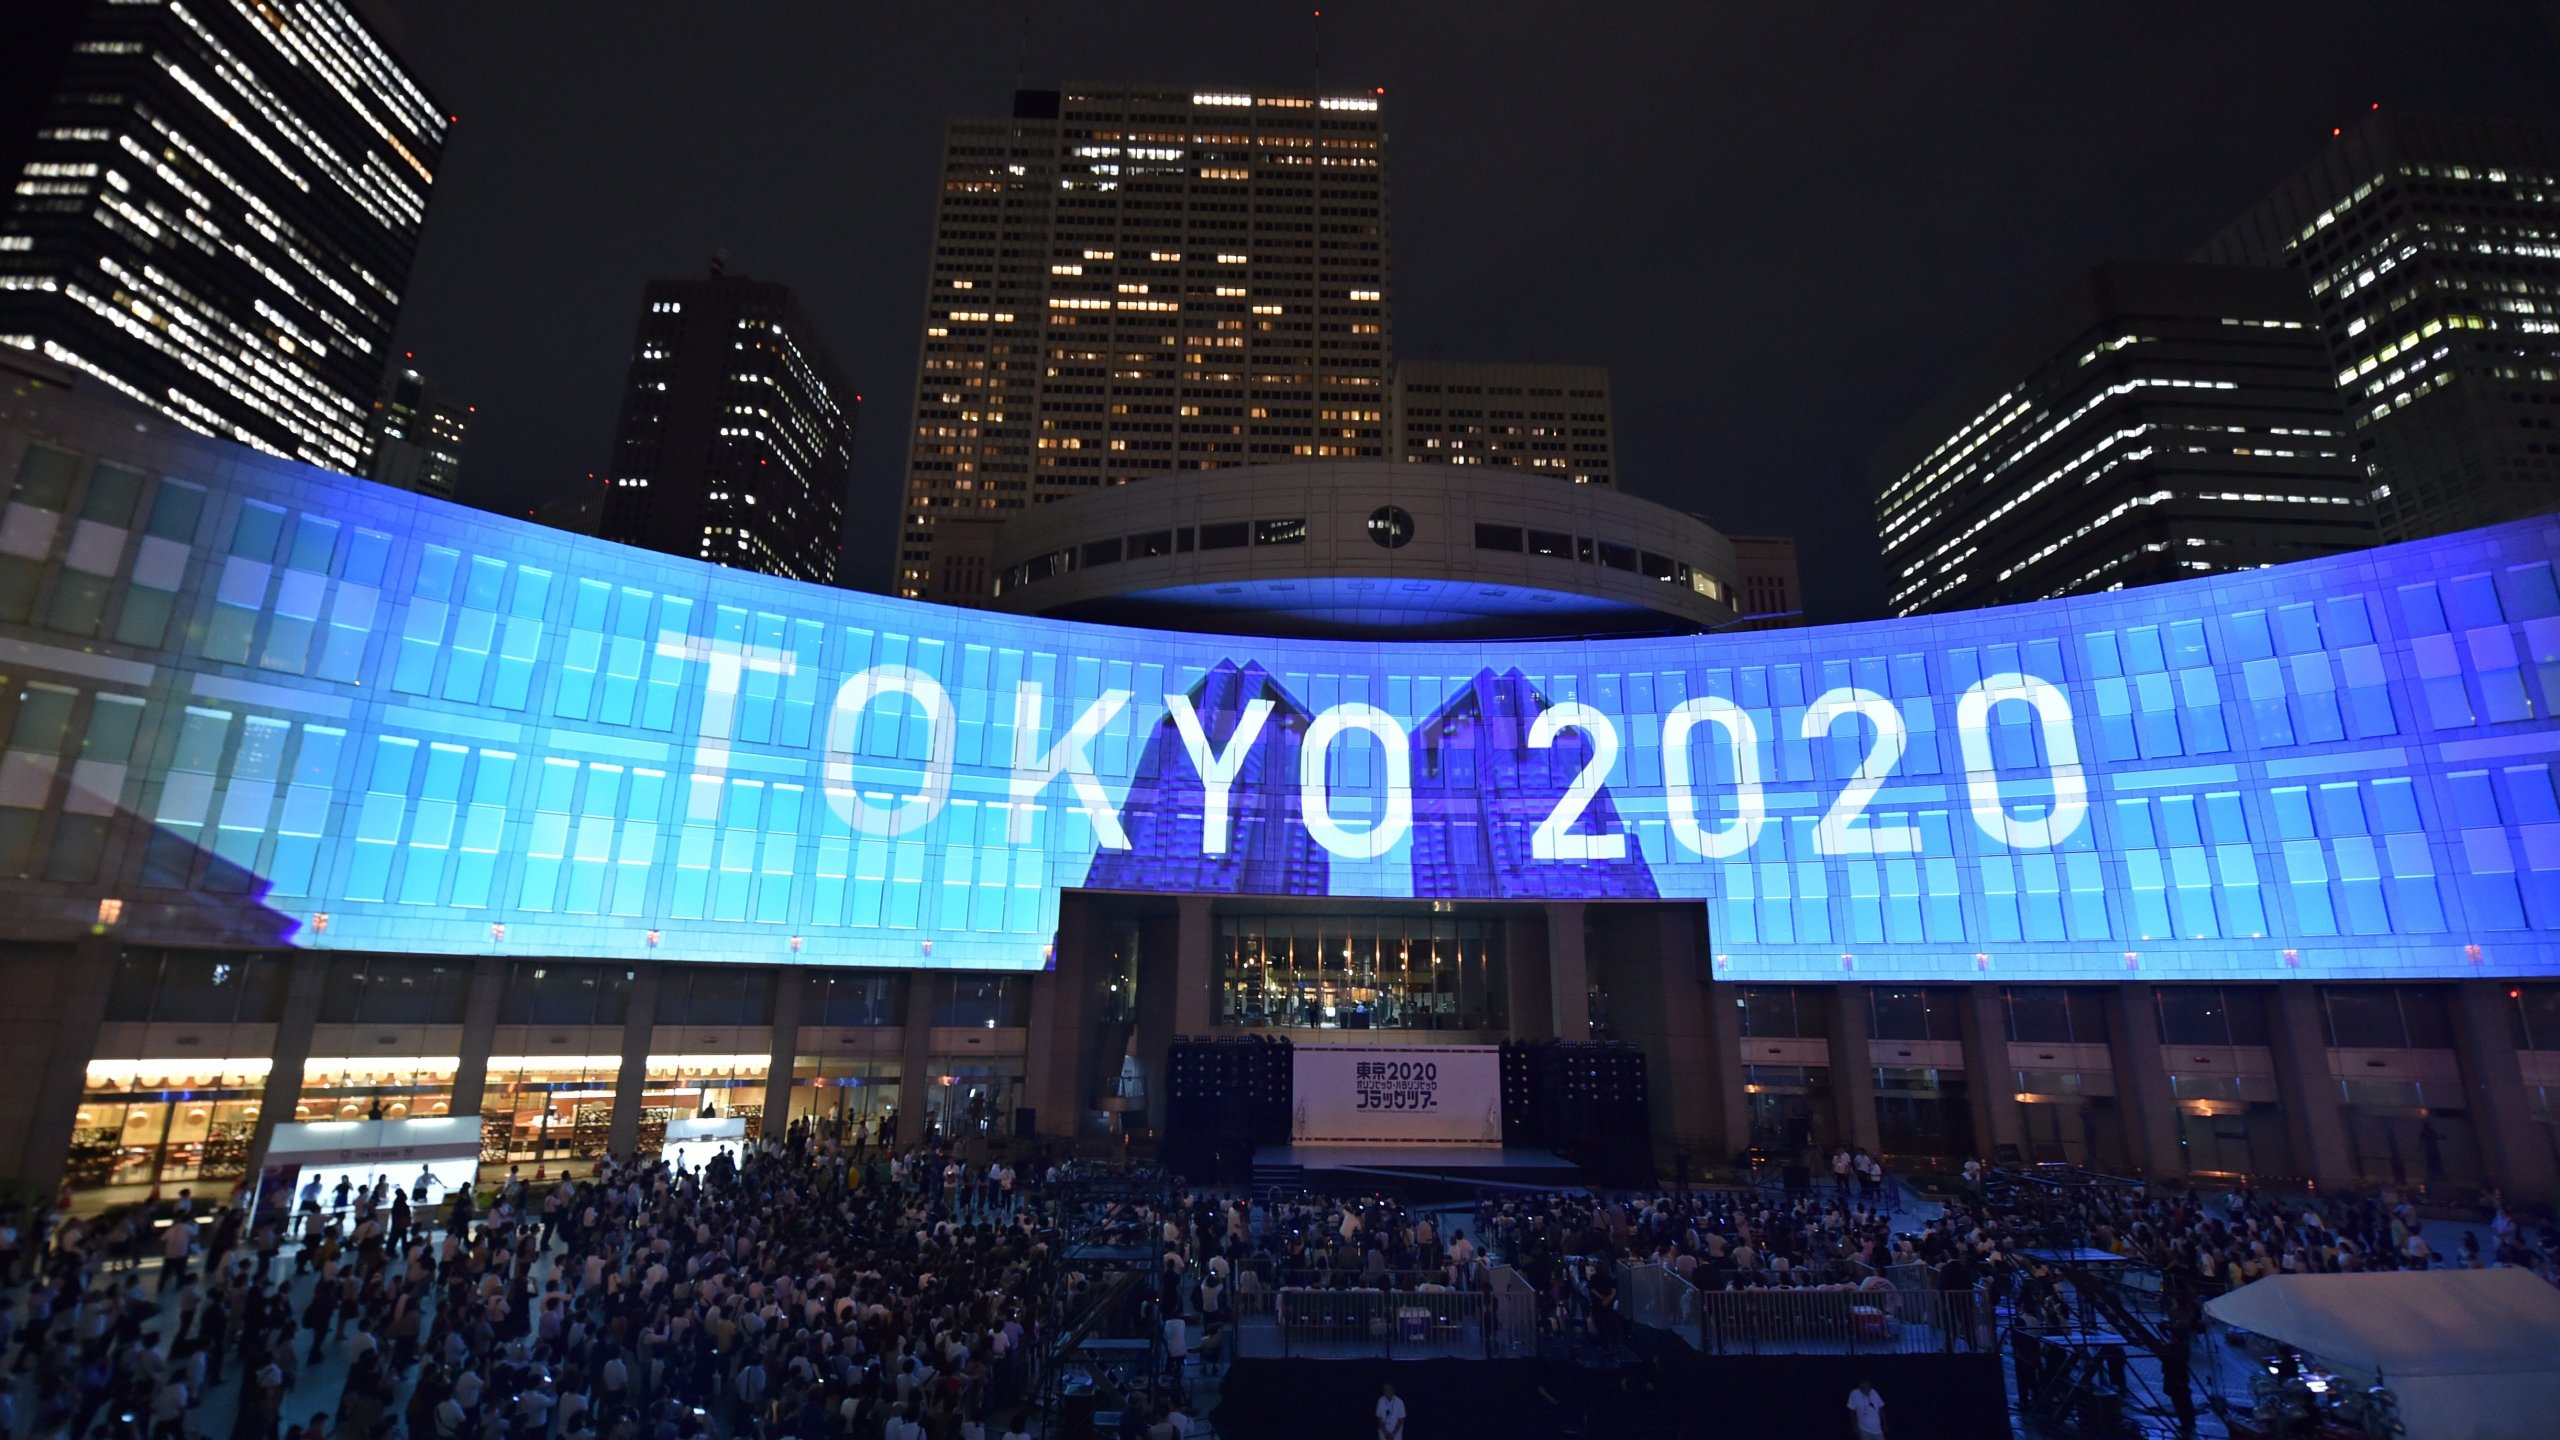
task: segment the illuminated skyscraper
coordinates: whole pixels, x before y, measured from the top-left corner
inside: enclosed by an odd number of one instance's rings
[[[1124,85],[1018,92],[1012,117],[954,120],[948,133],[894,587],[902,595],[973,605],[989,596],[994,524],[1024,506],[1102,486],[1297,457],[1386,455],[1390,326],[1383,120],[1378,93],[1176,91]]]
[[[2347,131],[2205,248],[2201,259],[2289,268],[2317,311],[2383,540],[2409,539],[2544,512],[2560,504],[2560,125],[2381,113]]]
[[[14,163],[14,194],[0,226],[0,342],[39,352],[193,428],[344,473],[366,462],[366,431],[449,121],[367,20],[338,0],[195,4],[38,4],[43,19],[10,29],[0,70],[0,122],[18,126],[0,149]]]
[[[1396,363],[1393,389],[1394,453],[1405,462],[1508,467],[1580,484],[1616,484],[1608,370],[1597,366],[1487,363],[1407,360]]]
[[[1880,529],[1892,613],[1904,615],[2046,599],[2304,559],[2372,544],[2373,527],[2310,304],[2281,273],[2236,266],[2120,262],[2092,268],[2051,300],[1993,356],[1951,384],[1881,449],[1874,461]]]
[[[429,379],[404,361],[391,369],[373,406],[364,474],[375,481],[449,500],[456,496],[463,451],[467,438],[472,409],[441,393]]]
[[[646,288],[607,476],[599,533],[605,539],[770,574],[832,585],[836,579],[854,425],[860,397],[852,393],[786,286],[716,272],[706,280],[653,280]]]

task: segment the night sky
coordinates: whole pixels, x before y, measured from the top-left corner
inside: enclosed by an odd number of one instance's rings
[[[1879,440],[2081,267],[2101,259],[2184,257],[2369,107],[2560,117],[2556,7],[2394,0],[2282,4],[1799,5],[1407,3],[1329,5],[1321,45],[1327,88],[1386,87],[1396,349],[1402,357],[1599,363],[1612,368],[1623,486],[1734,531],[1797,534],[1813,620],[1864,619],[1882,608],[1867,459]],[[1307,4],[1048,3],[1024,5],[408,1],[399,46],[458,124],[444,158],[398,334],[423,369],[478,410],[465,465],[466,499],[517,513],[603,469],[644,280],[701,274],[717,249],[734,272],[791,284],[864,402],[857,444],[848,580],[866,589],[885,582],[919,342],[942,128],[952,115],[1006,113],[1014,85],[1110,80],[1230,89],[1311,85],[1318,64]]]

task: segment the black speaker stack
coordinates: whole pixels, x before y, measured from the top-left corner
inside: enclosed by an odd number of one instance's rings
[[[1176,1037],[1167,1057],[1166,1127],[1161,1144],[1162,1157],[1173,1172],[1192,1180],[1241,1179],[1250,1176],[1254,1149],[1263,1144],[1286,1144],[1290,1134],[1294,1046],[1284,1037],[1250,1034],[1209,1038]]]
[[[1606,1184],[1643,1185],[1652,1178],[1647,1070],[1643,1051],[1622,1043],[1547,1041],[1506,1042],[1500,1051],[1505,1145],[1545,1149],[1584,1168]]]

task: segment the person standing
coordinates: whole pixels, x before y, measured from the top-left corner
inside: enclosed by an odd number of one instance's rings
[[[1377,1440],[1405,1440],[1407,1409],[1405,1402],[1398,1396],[1392,1382],[1383,1386],[1382,1395],[1375,1407],[1377,1423]]]
[[[1885,1433],[1882,1419],[1885,1403],[1869,1379],[1863,1379],[1848,1397],[1847,1408],[1853,1418],[1853,1432],[1858,1440],[1881,1440]]]

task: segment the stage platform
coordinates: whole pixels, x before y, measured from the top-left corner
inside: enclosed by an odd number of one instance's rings
[[[1546,1150],[1492,1145],[1379,1143],[1342,1145],[1267,1145],[1256,1148],[1252,1166],[1258,1183],[1284,1184],[1293,1178],[1319,1188],[1377,1182],[1454,1185],[1483,1189],[1551,1190],[1588,1184],[1581,1167]]]

